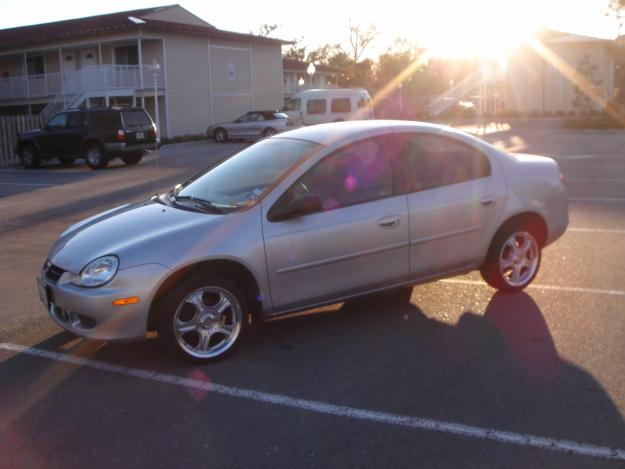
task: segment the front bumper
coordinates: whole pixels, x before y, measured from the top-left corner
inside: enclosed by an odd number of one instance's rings
[[[37,279],[40,297],[47,309],[52,320],[62,327],[76,334],[87,338],[107,341],[140,339],[145,337],[150,306],[157,287],[169,271],[166,267],[156,264],[147,264],[120,270],[109,284],[96,288],[85,288],[74,285],[62,276],[55,284],[46,278],[43,272]],[[131,297],[138,296],[139,302],[123,306],[113,306],[112,302],[117,299]]]

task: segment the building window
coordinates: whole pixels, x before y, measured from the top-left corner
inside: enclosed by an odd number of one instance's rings
[[[34,56],[27,58],[27,75],[41,75],[45,74],[44,56]]]
[[[118,65],[138,65],[138,49],[136,45],[129,46],[115,47],[115,63]]]

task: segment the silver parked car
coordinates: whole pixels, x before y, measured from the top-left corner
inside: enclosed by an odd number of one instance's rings
[[[215,141],[222,143],[230,139],[256,139],[269,137],[285,130],[291,125],[288,117],[285,113],[274,111],[251,111],[231,122],[215,124],[207,129],[207,136],[214,138]]]
[[[539,270],[542,249],[562,235],[568,224],[568,200],[556,161],[546,157],[507,154],[470,135],[437,125],[388,121],[356,121],[301,128],[258,142],[162,195],[145,202],[123,206],[95,216],[69,227],[54,245],[38,280],[40,294],[52,319],[65,328],[84,337],[106,340],[144,338],[147,331],[157,330],[160,338],[173,350],[194,361],[209,361],[222,357],[237,344],[252,319],[260,320],[375,292],[420,283],[479,269],[487,283],[506,292],[524,289]]]

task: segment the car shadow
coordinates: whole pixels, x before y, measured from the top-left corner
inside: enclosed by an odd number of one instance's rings
[[[134,343],[105,343],[82,340],[64,331],[40,343],[35,347],[129,367],[334,404],[433,419],[621,449],[625,449],[625,421],[611,398],[591,374],[560,356],[541,310],[531,296],[524,292],[513,294],[494,293],[484,312],[465,311],[455,323],[429,318],[412,299],[410,289],[399,292],[379,294],[322,309],[268,322],[245,338],[237,350],[225,360],[202,366],[192,366],[166,354],[157,340]],[[0,364],[0,378],[5,396],[15,394],[26,381],[30,390],[39,383],[56,382],[41,398],[37,408],[23,410],[20,418],[27,418],[30,412],[41,412],[41,400],[53,404],[67,382],[89,394],[89,381],[80,378],[89,370],[63,365],[63,373],[58,376],[59,363],[18,354]],[[171,397],[201,404],[211,395],[182,387],[158,383],[156,398],[164,406]],[[114,382],[118,375],[110,374],[107,380]]]

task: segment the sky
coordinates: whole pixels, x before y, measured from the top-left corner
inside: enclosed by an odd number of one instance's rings
[[[278,1],[264,0],[224,2],[195,0],[180,0],[180,5],[218,28],[240,32],[257,32],[262,23],[272,23],[280,26],[271,36],[289,40],[304,37],[303,43],[312,49],[328,43],[347,43],[349,35],[349,24],[376,26],[379,32],[375,46],[368,51],[370,56],[375,56],[386,49],[397,38],[402,37],[427,48],[431,55],[454,57],[480,55],[497,59],[534,30],[545,27],[586,35],[608,38],[616,37],[616,21],[605,16],[608,0],[414,0],[410,1],[388,0],[367,3],[353,0]],[[168,0],[109,0],[102,2],[63,0],[54,1],[0,0],[0,29],[168,4]]]

